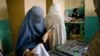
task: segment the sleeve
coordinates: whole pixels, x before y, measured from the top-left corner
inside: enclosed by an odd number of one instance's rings
[[[42,38],[42,37],[36,40],[38,41],[36,42],[40,43],[44,43],[43,39]]]

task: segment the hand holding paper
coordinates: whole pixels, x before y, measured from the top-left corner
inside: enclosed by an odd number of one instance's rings
[[[55,28],[52,28],[48,30],[43,37],[43,38],[44,44],[50,35],[51,36],[52,31],[51,33],[51,31]]]

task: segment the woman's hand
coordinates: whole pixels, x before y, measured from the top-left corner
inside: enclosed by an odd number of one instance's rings
[[[51,37],[53,28],[52,28],[48,30],[43,37],[44,44],[46,42],[49,37]]]
[[[32,51],[26,51],[25,54],[25,56],[39,56],[36,54],[32,53]]]

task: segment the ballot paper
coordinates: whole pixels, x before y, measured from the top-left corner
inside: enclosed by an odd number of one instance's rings
[[[38,44],[34,49],[31,50],[33,51],[29,51],[29,49],[26,49],[23,55],[23,56],[27,55],[25,56],[49,56],[49,54],[44,47],[42,43]]]
[[[37,47],[32,50],[32,53],[36,54],[38,56],[49,56],[48,52],[46,51],[42,43],[40,43]]]

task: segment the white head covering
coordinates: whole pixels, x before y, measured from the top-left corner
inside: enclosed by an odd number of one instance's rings
[[[52,4],[54,5],[50,6],[49,10],[48,15],[59,14],[60,14],[60,6],[57,4]]]
[[[53,13],[59,13],[60,9],[59,5],[57,4],[53,4],[49,9],[49,14],[50,12]]]
[[[56,20],[59,21],[61,20],[61,18],[63,18],[63,17],[60,12],[60,8],[59,4],[52,4],[49,9],[49,11],[46,17],[46,22],[51,25],[53,24],[57,24],[55,23],[57,22],[53,22]],[[50,26],[48,27],[47,25],[47,28],[50,28]],[[62,20],[63,22],[64,20],[63,19]],[[56,17],[56,18],[55,19],[55,17]],[[53,21],[52,22],[52,20],[53,20]],[[52,23],[52,24],[51,24],[51,23]]]

